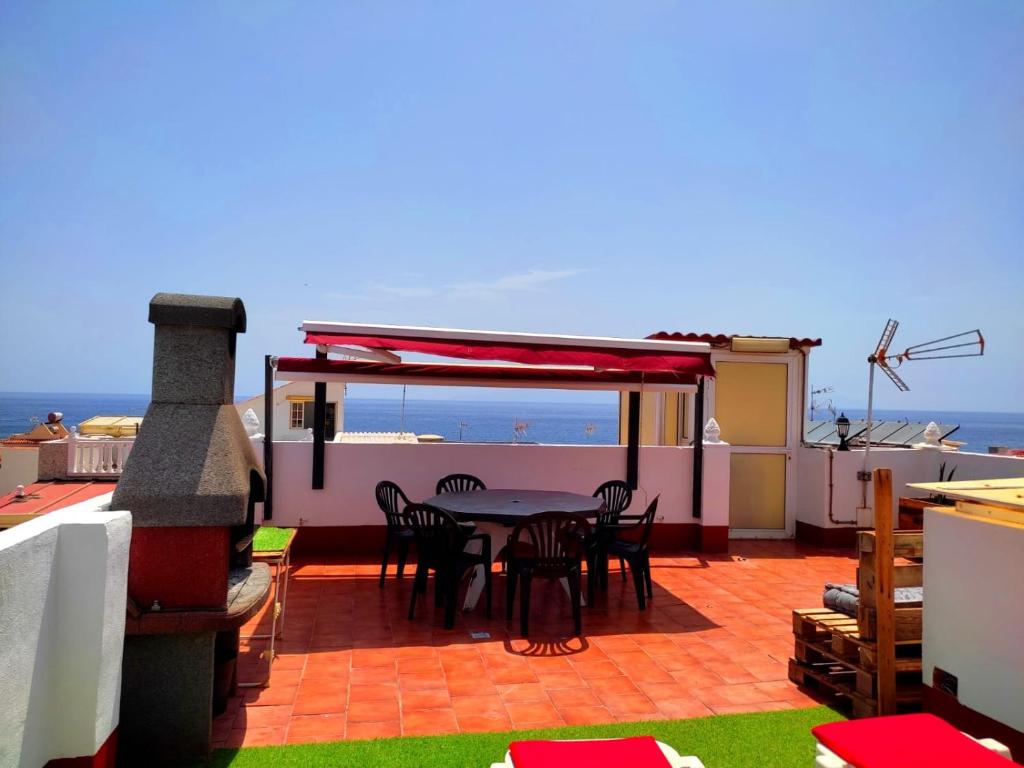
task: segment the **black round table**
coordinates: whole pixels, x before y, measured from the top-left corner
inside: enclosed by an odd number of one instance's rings
[[[536,513],[551,511],[572,512],[588,518],[595,518],[606,508],[602,498],[561,491],[500,489],[488,489],[465,492],[440,494],[422,502],[448,512],[460,521],[477,523],[479,531],[492,537],[503,536],[506,528],[513,527],[522,519]],[[484,580],[484,566],[477,566],[472,576],[463,607],[467,611],[475,607],[483,590]],[[492,542],[491,553],[495,558],[502,547],[495,547]],[[469,546],[476,548],[480,546],[479,541],[472,541]]]
[[[572,512],[588,518],[595,518],[605,507],[603,498],[562,491],[495,489],[442,494],[426,499],[424,503],[449,512],[460,521],[490,523],[510,527],[515,525],[523,518],[539,512],[556,511]]]

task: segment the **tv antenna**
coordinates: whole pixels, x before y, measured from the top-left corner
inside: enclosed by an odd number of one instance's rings
[[[869,366],[869,379],[864,464],[858,478],[865,482],[870,480],[868,464],[871,442],[871,435],[873,416],[873,396],[875,369],[879,367],[900,391],[909,391],[909,387],[895,369],[900,368],[904,363],[919,360],[927,360],[983,356],[985,341],[979,329],[968,331],[907,347],[904,351],[897,354],[889,353],[892,342],[899,325],[898,321],[889,319],[882,333],[875,350],[867,359]]]

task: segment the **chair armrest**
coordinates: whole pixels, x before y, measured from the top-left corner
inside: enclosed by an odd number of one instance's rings
[[[475,533],[465,537],[465,541],[468,542],[473,540],[477,540],[481,541],[482,547],[482,552],[490,561],[491,547],[491,537],[488,533],[484,533]]]

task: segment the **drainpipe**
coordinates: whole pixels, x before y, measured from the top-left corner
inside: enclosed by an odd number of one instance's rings
[[[834,517],[833,503],[834,493],[834,449],[828,447],[829,481],[828,510],[828,518],[831,523],[838,525],[856,525],[856,519],[850,520],[839,520]]]

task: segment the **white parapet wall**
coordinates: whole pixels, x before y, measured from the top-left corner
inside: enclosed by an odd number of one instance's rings
[[[845,521],[856,519],[857,509],[863,504],[865,487],[856,474],[863,467],[864,453],[862,449],[831,452],[831,471],[828,448],[802,447],[799,451],[799,463],[797,497],[797,520],[822,528],[843,527],[829,518],[830,505],[834,520]],[[890,468],[893,474],[894,496],[924,497],[926,493],[905,487],[908,483],[939,482],[940,467],[945,464],[945,472],[955,471],[954,480],[987,479],[1024,476],[1024,459],[1017,457],[938,450],[873,447],[870,453],[871,468]],[[867,507],[873,506],[872,489],[867,483]],[[861,523],[868,526],[874,522],[872,516]]]
[[[91,757],[101,749],[118,723],[131,519],[129,512],[106,512],[110,494],[44,516],[0,532],[0,736],[0,765],[36,768],[58,758]]]
[[[283,442],[274,443],[274,524],[285,526],[383,525],[383,518],[375,502],[374,488],[381,479],[397,482],[413,501],[434,496],[436,480],[449,473],[462,472],[478,476],[491,488],[519,488],[561,490],[591,494],[602,481],[625,478],[625,447],[616,446],[442,443],[436,444],[355,444],[329,443],[325,445],[325,488],[317,491],[311,489],[312,443]],[[692,517],[692,449],[688,447],[641,447],[639,465],[639,483],[631,510],[639,514],[656,495],[661,494],[658,523],[695,524],[701,522]],[[704,509],[713,509],[716,525],[728,507],[728,445],[705,451]]]

